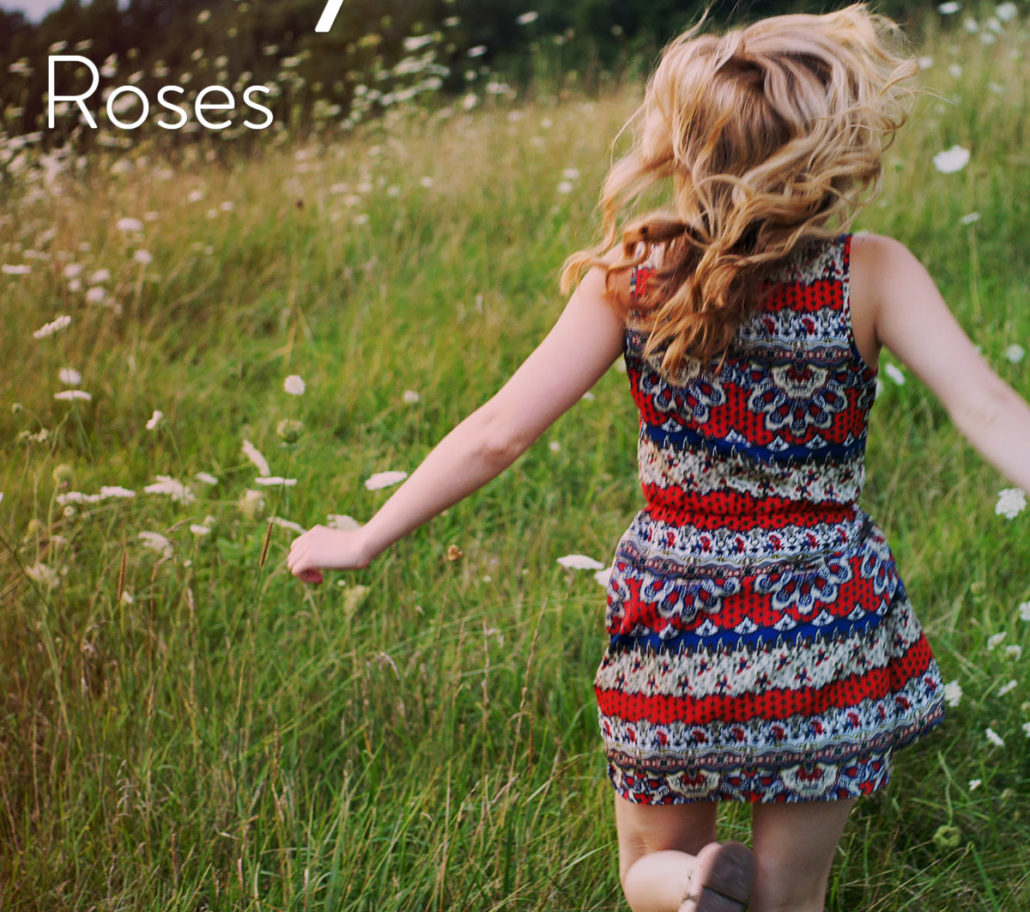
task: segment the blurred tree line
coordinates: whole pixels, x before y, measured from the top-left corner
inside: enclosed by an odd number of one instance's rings
[[[665,42],[700,17],[706,7],[715,22],[746,21],[783,12],[824,12],[847,4],[778,0],[708,3],[679,0],[345,0],[330,33],[314,32],[325,0],[137,0],[66,1],[36,25],[19,13],[0,11],[0,128],[10,136],[45,130],[49,54],[76,54],[89,58],[102,72],[101,88],[133,84],[153,99],[162,84],[186,84],[191,93],[206,85],[221,84],[239,91],[247,85],[275,85],[269,105],[291,125],[304,125],[317,105],[322,120],[337,119],[351,125],[361,116],[373,116],[389,103],[425,92],[464,93],[489,83],[497,94],[505,88],[498,78],[518,85],[544,73],[554,80],[596,78],[632,67],[646,71]],[[931,4],[884,1],[875,7],[907,25],[916,25]],[[89,71],[76,64],[62,64],[57,74],[57,94],[88,88]],[[92,99],[93,111],[103,110],[100,90]]]

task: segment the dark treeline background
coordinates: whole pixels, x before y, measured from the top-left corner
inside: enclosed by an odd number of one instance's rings
[[[627,67],[648,68],[662,44],[700,16],[706,5],[717,22],[744,21],[782,12],[822,12],[847,5],[839,2],[684,2],[680,0],[346,0],[330,33],[314,32],[325,0],[132,0],[121,7],[117,0],[67,0],[36,25],[19,13],[0,10],[0,128],[10,136],[40,132],[45,125],[49,54],[79,54],[104,68],[101,88],[133,83],[153,100],[161,85],[190,81],[189,92],[214,83],[239,90],[245,85],[278,84],[270,105],[288,125],[308,124],[313,104],[321,105],[322,122],[375,115],[385,104],[430,90],[454,94],[481,87],[486,79],[503,79],[520,86],[540,74],[582,82],[625,71]],[[875,8],[913,27],[932,3],[881,2]],[[58,95],[90,78],[85,67],[67,63],[57,77]],[[93,110],[103,109],[99,90],[93,100]]]

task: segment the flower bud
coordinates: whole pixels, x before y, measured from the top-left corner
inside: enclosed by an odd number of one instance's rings
[[[68,487],[74,479],[74,471],[71,466],[64,464],[60,464],[55,466],[52,472],[52,477],[55,483],[61,487]]]
[[[260,492],[253,490],[247,490],[238,502],[238,508],[245,519],[253,521],[261,516],[265,507],[265,503],[264,498]]]
[[[293,444],[300,438],[303,432],[303,423],[295,419],[284,419],[277,424],[276,431],[277,435],[287,444]]]

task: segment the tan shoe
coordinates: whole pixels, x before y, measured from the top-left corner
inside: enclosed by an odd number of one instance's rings
[[[755,857],[749,848],[738,842],[712,843],[704,847],[698,855],[692,875],[690,892],[678,912],[742,912],[746,909],[755,877]]]

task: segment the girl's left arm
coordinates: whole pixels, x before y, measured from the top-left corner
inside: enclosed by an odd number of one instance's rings
[[[606,372],[623,349],[625,325],[605,285],[604,270],[595,267],[583,278],[554,327],[508,381],[490,400],[470,415],[437,444],[421,464],[366,525],[348,532],[317,525],[293,541],[287,563],[292,573],[306,582],[321,583],[323,569],[340,570],[365,566],[392,543],[490,481],[511,464]]]

